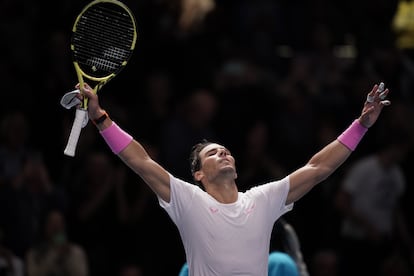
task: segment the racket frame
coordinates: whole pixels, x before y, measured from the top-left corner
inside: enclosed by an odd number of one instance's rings
[[[128,13],[132,23],[133,29],[133,36],[130,48],[130,52],[125,60],[122,62],[120,67],[114,72],[102,77],[95,77],[90,75],[83,71],[74,57],[75,46],[72,41],[70,46],[72,54],[73,63],[77,76],[80,87],[83,87],[85,78],[96,83],[95,84],[92,89],[95,94],[110,80],[113,78],[125,67],[129,60],[135,47],[137,36],[137,30],[135,17],[129,7],[120,1],[116,0],[94,0],[85,6],[76,18],[72,28],[72,36],[76,32],[78,23],[85,12],[91,7],[100,3],[109,3],[117,5],[123,8]],[[75,113],[75,117],[64,153],[65,155],[74,157],[77,145],[80,136],[83,120],[87,117],[88,102],[88,98],[84,97],[81,105],[77,109]]]

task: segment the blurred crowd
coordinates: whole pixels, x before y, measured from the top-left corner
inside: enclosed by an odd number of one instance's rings
[[[285,219],[293,225],[300,239],[304,256],[312,276],[358,275],[348,269],[367,267],[369,275],[414,275],[414,228],[411,212],[414,202],[413,175],[414,49],[414,1],[372,1],[230,0],[213,2],[206,0],[124,0],[136,16],[138,31],[137,47],[127,67],[100,91],[101,103],[115,121],[144,144],[151,156],[177,176],[191,181],[188,159],[192,145],[204,138],[219,142],[229,147],[237,161],[240,191],[270,179],[280,178],[306,162],[314,152],[337,137],[359,114],[364,99],[374,84],[383,81],[390,90],[391,107],[387,108],[376,125],[370,129],[356,151],[342,168],[298,202]],[[61,107],[59,102],[64,93],[71,91],[77,82],[69,47],[72,23],[87,0],[46,1],[0,0],[0,34],[2,38],[0,72],[2,95],[0,108],[0,275],[30,276],[85,275],[132,276],[177,275],[185,259],[178,231],[159,206],[156,198],[140,179],[127,169],[111,153],[91,122],[83,129],[75,158],[64,156],[63,152],[75,113]]]

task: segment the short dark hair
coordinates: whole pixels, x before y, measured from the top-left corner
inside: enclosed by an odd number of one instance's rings
[[[196,172],[201,169],[201,163],[200,152],[207,146],[213,143],[213,142],[208,141],[207,139],[203,139],[202,141],[198,143],[193,146],[191,151],[189,161],[190,161],[190,165],[191,173],[195,181],[201,188],[202,186],[200,182],[195,180],[194,176],[195,172]]]

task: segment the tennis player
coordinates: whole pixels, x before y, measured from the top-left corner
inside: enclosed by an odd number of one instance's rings
[[[311,190],[314,186],[323,181],[335,171],[352,153],[369,128],[376,122],[384,106],[391,103],[385,99],[389,91],[382,83],[379,85],[375,84],[368,94],[361,113],[341,135],[318,152],[304,165],[282,179],[276,180],[255,187],[245,192],[239,192],[236,182],[237,174],[234,158],[228,148],[221,144],[205,141],[194,146],[190,157],[192,174],[197,185],[190,184],[174,176],[151,158],[141,144],[114,122],[100,105],[98,97],[87,84],[81,88],[82,94],[89,99],[88,112],[110,149],[129,167],[145,181],[158,197],[160,206],[164,209],[178,228],[184,247],[190,275],[207,276],[253,275],[258,276],[268,275],[268,260],[271,234],[273,226],[277,219],[292,209],[294,203]]]

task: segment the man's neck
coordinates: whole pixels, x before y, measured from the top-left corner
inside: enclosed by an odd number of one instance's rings
[[[229,182],[217,183],[212,183],[205,185],[206,192],[209,194],[219,202],[222,203],[227,204],[236,202],[238,198],[238,191],[237,186],[234,181]]]

